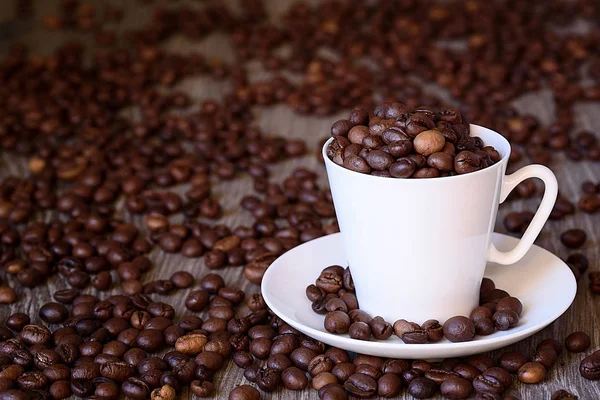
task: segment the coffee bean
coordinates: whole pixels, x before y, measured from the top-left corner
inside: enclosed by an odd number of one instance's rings
[[[511,310],[506,309],[500,310],[495,312],[492,318],[494,325],[496,329],[504,331],[510,329],[514,327],[518,324],[519,318],[518,314]]]
[[[503,368],[509,372],[514,374],[517,373],[521,366],[530,361],[530,358],[523,354],[519,352],[508,352],[501,355],[498,361],[499,366]]]
[[[123,394],[135,400],[139,400],[146,399],[150,396],[150,390],[147,384],[138,378],[132,377],[126,380],[121,386],[121,390]]]
[[[349,326],[348,331],[350,337],[354,339],[363,340],[370,340],[371,336],[371,330],[368,324],[364,322],[354,322]]]
[[[176,393],[175,389],[168,385],[164,385],[160,387],[155,389],[151,392],[151,400],[175,400],[176,398]]]
[[[190,383],[190,388],[195,395],[199,397],[209,397],[213,395],[215,389],[213,384],[209,381],[203,380],[204,381],[195,380]]]
[[[323,387],[318,391],[320,400],[347,400],[348,396],[345,391],[343,386],[336,384],[330,384]]]
[[[199,312],[203,310],[208,305],[209,299],[209,292],[203,289],[199,289],[189,293],[185,301],[185,305],[190,311]]]
[[[208,339],[205,335],[196,333],[191,333],[186,335],[182,336],[176,341],[175,346],[176,350],[188,355],[197,355],[203,350],[204,346],[208,341]]]
[[[40,308],[39,313],[40,318],[45,322],[54,324],[59,323],[65,320],[68,316],[68,312],[67,308],[63,305],[59,303],[46,303]]]
[[[590,347],[591,343],[590,337],[586,333],[582,332],[574,332],[567,337],[565,341],[565,346],[568,351],[575,353],[580,353],[586,351]]]
[[[561,234],[560,239],[563,244],[567,247],[572,249],[579,248],[586,242],[587,236],[586,232],[580,229],[569,229]]]
[[[255,388],[249,385],[240,385],[233,389],[229,394],[228,399],[231,400],[259,400],[261,397],[260,392]]]
[[[496,311],[509,310],[515,312],[519,316],[521,315],[523,307],[521,302],[517,298],[513,297],[506,297],[499,300],[496,305]]]
[[[542,382],[545,378],[546,374],[546,370],[543,365],[536,362],[528,362],[520,367],[517,375],[519,380],[524,383],[533,384]]]
[[[353,395],[358,397],[363,398],[374,396],[377,391],[377,381],[371,377],[363,374],[355,373],[348,378],[344,383],[344,387],[347,392]]]
[[[565,390],[561,389],[562,390],[558,390],[552,394],[551,400],[577,400],[578,397],[570,393]]]
[[[423,399],[432,397],[437,391],[437,385],[431,380],[427,378],[423,377],[419,377],[412,379],[408,387],[409,394],[418,399]]]
[[[30,317],[23,313],[16,313],[9,316],[5,322],[5,325],[9,328],[16,331],[21,331],[24,327],[30,323]]]
[[[328,312],[325,319],[324,326],[327,331],[331,333],[347,333],[350,326],[350,317],[345,312],[339,311]]]
[[[555,339],[544,339],[537,345],[536,350],[536,351],[540,351],[545,349],[549,349],[554,350],[557,355],[560,355],[562,352],[562,344],[558,341]]]
[[[257,371],[256,382],[260,389],[266,392],[272,392],[278,388],[280,381],[280,374],[276,370],[266,367],[268,368],[262,368]]]
[[[194,279],[193,275],[188,272],[184,271],[178,271],[171,276],[170,280],[175,287],[183,289],[191,287],[193,285]]]
[[[453,342],[461,342],[468,341],[472,340],[475,334],[475,328],[472,322],[468,318],[461,316],[457,316],[449,319],[444,323],[443,328],[443,332],[445,337],[449,340]]]
[[[461,378],[457,377],[450,377],[442,382],[440,388],[442,396],[448,399],[464,399],[468,397],[472,393],[473,387],[471,383],[466,379]]]

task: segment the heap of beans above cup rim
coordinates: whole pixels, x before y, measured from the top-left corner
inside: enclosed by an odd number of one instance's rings
[[[377,106],[372,117],[365,109],[353,109],[348,118],[336,121],[331,128],[333,139],[327,149],[327,155],[334,163],[356,172],[382,177],[405,178],[432,178],[459,175],[480,170],[494,164],[502,158],[494,147],[485,145],[479,137],[470,137],[470,126],[464,117],[458,111],[450,109],[435,110],[429,107],[420,107],[413,109],[401,103],[388,101]]]

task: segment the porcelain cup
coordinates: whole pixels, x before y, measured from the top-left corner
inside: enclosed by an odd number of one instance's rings
[[[456,176],[424,179],[399,179],[374,176],[355,172],[337,165],[326,156],[326,149],[332,139],[327,141],[322,150],[339,225],[360,308],[373,316],[381,316],[390,323],[402,318],[419,324],[429,319],[436,319],[442,323],[451,316],[462,315],[467,316],[478,303],[481,283],[487,262],[507,265],[515,263],[525,255],[538,235],[551,212],[557,197],[557,181],[550,169],[541,165],[528,165],[509,175],[505,173],[511,149],[507,140],[500,134],[484,127],[470,125],[470,136],[479,136],[485,145],[492,145],[501,154],[501,160],[490,167],[474,172]],[[499,206],[519,183],[528,178],[540,178],[545,186],[543,199],[532,221],[516,247],[509,252],[501,252],[490,242]]]

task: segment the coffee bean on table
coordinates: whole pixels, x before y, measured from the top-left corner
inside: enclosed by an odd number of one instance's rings
[[[377,384],[378,390],[377,395],[381,397],[392,398],[398,396],[402,387],[402,382],[398,375],[391,373],[385,373],[378,379]]]
[[[550,339],[545,339],[540,342],[536,347],[536,351],[539,351],[545,349],[551,349],[555,351],[558,356],[562,353],[562,345],[558,340],[549,338]]]
[[[580,353],[586,351],[590,347],[591,343],[590,337],[586,333],[582,332],[574,332],[567,337],[565,341],[565,346],[568,351],[575,353]]]
[[[408,387],[408,393],[415,398],[420,399],[424,399],[429,398],[434,396],[438,389],[438,388],[434,381],[424,377],[417,377],[412,379]]]
[[[520,381],[524,383],[530,384],[534,384],[539,383],[545,380],[546,374],[546,368],[542,365],[536,362],[527,362],[519,368],[517,376]]]
[[[579,366],[579,370],[582,377],[589,380],[600,380],[600,351],[596,351],[582,359]]]
[[[509,372],[514,374],[518,372],[519,368],[526,363],[531,359],[524,354],[519,352],[514,351],[512,352],[503,353],[498,360],[498,365],[503,368]]]
[[[377,381],[371,377],[364,374],[356,373],[352,375],[345,381],[344,386],[345,390],[352,395],[362,398],[370,397],[374,396],[377,391]]]
[[[554,350],[550,349],[541,349],[536,352],[531,360],[541,364],[548,370],[554,365],[558,358],[558,356]]]
[[[473,386],[470,381],[466,379],[458,377],[449,377],[448,379],[444,380],[441,384],[440,388],[442,396],[447,399],[464,399],[469,397],[473,390]]]
[[[559,389],[561,390],[558,390],[552,394],[551,400],[576,400],[579,398],[578,397],[574,395],[563,389]]]
[[[307,387],[309,382],[308,379],[303,371],[296,367],[287,367],[281,374],[281,380],[285,388],[291,390],[301,390]]]
[[[580,229],[570,229],[560,234],[560,240],[566,247],[574,249],[579,248],[584,244],[587,238],[586,232]]]
[[[261,397],[260,392],[255,388],[249,385],[240,385],[233,389],[229,394],[228,399],[231,400],[259,400]]]

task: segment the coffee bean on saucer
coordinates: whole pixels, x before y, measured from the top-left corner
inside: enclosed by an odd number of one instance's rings
[[[495,312],[492,318],[492,320],[496,329],[504,331],[512,328],[516,326],[519,321],[519,317],[517,313],[509,309],[500,310]]]
[[[565,346],[568,351],[575,353],[580,353],[586,351],[590,347],[591,343],[590,337],[586,333],[582,332],[574,332],[567,337],[565,341]]]
[[[475,328],[472,321],[468,318],[463,316],[458,316],[447,319],[443,326],[443,332],[445,337],[449,340],[453,342],[461,342],[468,341],[472,340],[475,335]]]
[[[348,330],[349,336],[354,339],[363,340],[369,340],[371,337],[371,329],[367,323],[363,322],[355,322],[350,325]]]
[[[523,307],[521,302],[517,298],[513,297],[506,297],[499,300],[496,305],[496,312],[498,311],[509,310],[515,312],[519,316],[521,315]]]
[[[331,333],[347,333],[351,323],[350,318],[345,312],[339,311],[328,312],[325,318],[324,326],[327,331]]]

